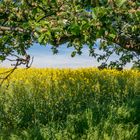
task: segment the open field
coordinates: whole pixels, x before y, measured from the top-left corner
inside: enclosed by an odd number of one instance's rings
[[[140,71],[125,70],[121,72],[114,70],[104,70],[100,71],[94,68],[76,69],[41,69],[33,68],[28,70],[19,69],[6,81],[4,83],[0,89],[0,140],[21,140],[68,140],[138,140],[140,137]],[[0,73],[4,71],[6,69],[0,69]]]

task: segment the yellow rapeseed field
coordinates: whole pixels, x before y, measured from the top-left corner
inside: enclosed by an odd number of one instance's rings
[[[71,139],[80,140],[111,140],[109,139],[118,140],[135,140],[139,139],[140,135],[139,131],[140,121],[140,71],[126,70],[121,71],[105,69],[100,71],[96,68],[60,69],[42,68],[19,69],[21,68],[15,70],[9,78],[4,82],[0,88],[0,139],[46,139],[62,140],[63,139],[67,140]],[[3,73],[9,69],[1,68],[0,73]],[[7,73],[0,75],[2,79]]]
[[[14,81],[14,84],[21,83],[26,85],[31,84],[36,80],[40,83],[37,83],[45,86],[44,87],[48,85],[50,81],[55,82],[53,83],[63,81],[63,82],[68,81],[74,83],[79,81],[80,84],[81,80],[83,82],[94,86],[94,82],[101,79],[104,80],[112,80],[117,78],[121,78],[124,80],[130,79],[129,82],[132,82],[140,78],[140,73],[139,71],[131,70],[125,70],[122,72],[115,70],[108,70],[110,69],[101,70],[101,71],[95,68],[87,68],[69,69],[64,69],[38,68],[22,69],[18,68],[8,79],[9,80],[4,82],[6,83],[8,82],[13,83]],[[10,69],[2,68],[0,69],[0,73],[6,72],[6,71]],[[2,74],[1,77],[3,77],[7,74]]]

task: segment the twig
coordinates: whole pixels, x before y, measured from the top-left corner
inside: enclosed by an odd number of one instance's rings
[[[30,32],[19,27],[10,27],[4,26],[0,26],[0,31],[13,31],[26,32],[24,33],[28,32]]]
[[[9,71],[7,71],[8,74],[4,78],[3,77],[1,83],[0,83],[0,88],[6,79],[7,80],[8,78],[17,69],[17,67],[14,67],[12,70]],[[5,73],[6,73],[6,72]],[[8,72],[9,72],[9,73]]]
[[[32,60],[29,66],[30,67],[25,66],[28,68],[30,68],[33,62],[34,58],[33,56],[32,59]]]
[[[18,59],[12,59],[6,58],[7,60],[12,61],[16,61],[16,63],[14,64],[10,64],[15,67],[13,68],[12,69],[2,73],[0,73],[0,75],[8,74],[4,77],[0,78],[2,81],[0,83],[0,88],[6,79],[7,81],[8,79],[11,75],[18,67],[18,66],[23,65],[27,66],[26,67],[26,68],[30,68],[33,62],[34,57],[31,58],[33,59],[30,59],[30,56],[31,55],[27,55],[26,51],[25,53],[25,58],[22,58],[16,55],[11,53],[10,55],[15,57]],[[30,60],[31,60],[31,64],[30,61]]]

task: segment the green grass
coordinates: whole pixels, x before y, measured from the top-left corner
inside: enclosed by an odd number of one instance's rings
[[[27,84],[20,80],[15,83],[11,81],[8,89],[7,90],[4,84],[0,89],[0,140],[72,140],[140,140],[140,75],[130,71],[126,72],[121,72],[116,74],[112,71],[102,71],[85,69],[80,71],[76,70],[68,70],[65,74],[63,70],[59,70],[50,72],[45,76],[40,77],[38,76],[41,71],[35,70],[38,74],[34,77],[30,70],[27,76],[30,82]],[[46,84],[41,84],[44,79],[47,79]],[[56,80],[53,80],[54,75],[57,77]],[[50,79],[49,75],[53,75]]]

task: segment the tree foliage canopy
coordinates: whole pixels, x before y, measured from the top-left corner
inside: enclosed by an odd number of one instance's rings
[[[51,44],[53,53],[58,53],[57,47],[63,43],[67,43],[68,47],[74,47],[75,49],[71,56],[75,56],[76,53],[81,54],[83,45],[87,45],[89,48],[89,54],[97,58],[98,61],[103,60],[105,63],[112,54],[116,53],[120,58],[114,62],[110,61],[110,66],[119,65],[124,66],[127,62],[131,62],[131,60],[136,60],[135,63],[140,63],[139,57],[140,55],[140,4],[139,0],[0,0],[0,60],[3,61],[11,55],[17,54],[22,56],[26,55],[26,50],[31,47],[34,43],[38,43],[42,45]],[[101,54],[96,54],[96,42],[98,38],[100,41],[99,49],[103,50],[105,52]]]

